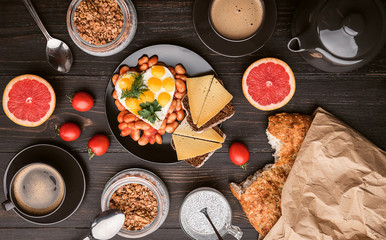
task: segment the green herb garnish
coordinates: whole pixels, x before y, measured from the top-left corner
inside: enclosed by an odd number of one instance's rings
[[[157,100],[155,100],[152,102],[140,103],[141,111],[138,111],[138,113],[142,118],[146,119],[150,122],[154,124],[154,123],[156,120],[160,120],[156,114],[156,111],[161,111],[162,107],[159,104]]]
[[[134,78],[134,80],[131,86],[131,88],[130,90],[124,89],[122,91],[121,99],[132,98],[138,99],[142,93],[143,94],[145,91],[149,90],[147,86],[144,83],[142,74],[136,74],[132,73],[132,75]]]

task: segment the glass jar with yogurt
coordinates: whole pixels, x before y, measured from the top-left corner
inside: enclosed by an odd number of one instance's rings
[[[232,215],[232,210],[227,200],[220,192],[215,189],[207,187],[203,187],[194,190],[186,196],[181,206],[179,214],[180,223],[181,227],[186,234],[193,239],[200,240],[205,240],[218,239],[212,227],[204,214],[200,212],[203,208],[207,208],[208,215],[221,236],[228,234],[233,235],[236,239],[240,240],[243,234],[239,227],[231,225]]]

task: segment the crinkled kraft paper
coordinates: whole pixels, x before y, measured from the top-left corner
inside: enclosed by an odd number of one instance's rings
[[[313,122],[299,152],[298,156],[282,191],[282,216],[264,239],[276,240],[280,239],[291,240],[314,240],[347,239],[353,240],[378,239],[386,239],[386,153],[377,147],[357,132],[343,123],[327,112],[320,108],[316,112]]]

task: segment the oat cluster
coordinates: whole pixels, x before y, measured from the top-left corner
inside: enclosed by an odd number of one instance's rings
[[[114,0],[83,0],[78,6],[75,11],[74,18],[74,23],[76,30],[82,39],[87,42],[94,45],[104,45],[109,43],[115,40],[118,36],[122,30],[124,20],[122,11],[118,3]]]
[[[153,192],[147,187],[143,185],[139,184],[132,183],[122,186],[115,191],[110,200],[109,209],[119,209],[123,211],[125,215],[125,222],[123,226],[126,230],[135,231],[143,229],[152,222],[155,218],[157,214],[158,210],[158,206],[157,201]]]

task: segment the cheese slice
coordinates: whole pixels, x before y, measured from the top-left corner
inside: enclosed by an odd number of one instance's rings
[[[213,78],[213,80],[206,98],[203,105],[202,110],[197,123],[197,127],[199,128],[202,126],[221,111],[232,99],[233,97],[216,78]]]
[[[202,140],[211,141],[215,142],[222,143],[224,142],[224,138],[216,131],[212,128],[209,128],[200,133],[193,131],[193,130],[190,126],[187,121],[187,118],[185,118],[176,129],[173,134],[195,138],[202,139]]]
[[[214,75],[207,75],[205,76],[193,78],[187,78],[186,82],[187,86],[187,90],[189,102],[190,112],[192,119],[194,124],[197,124],[201,110],[202,108],[209,89],[211,85]]]
[[[182,160],[190,158],[193,158],[216,150],[222,147],[222,143],[209,142],[207,141],[194,138],[176,135],[173,134],[172,137],[175,148],[177,155],[178,160]]]

